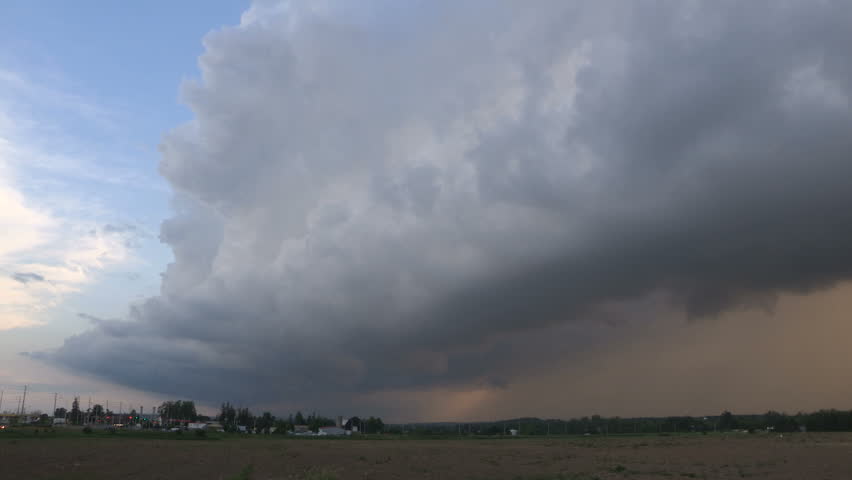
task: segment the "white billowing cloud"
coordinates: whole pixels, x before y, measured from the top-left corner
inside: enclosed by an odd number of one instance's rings
[[[0,179],[0,230],[8,233],[0,237],[0,322],[0,330],[35,325],[45,322],[43,313],[56,306],[69,294],[76,292],[94,280],[94,274],[111,266],[130,261],[132,256],[125,235],[106,232],[96,224],[76,218],[62,218],[36,206],[14,188],[9,176],[3,175]]]
[[[0,259],[5,262],[10,255],[17,252],[37,247],[46,242],[46,232],[52,224],[50,217],[44,213],[31,208],[26,205],[23,196],[9,185],[8,174],[3,168],[3,164],[0,164],[0,228],[5,232],[14,232],[15,235],[5,234],[0,245]]]
[[[57,102],[59,107],[80,109],[82,113],[94,115],[98,110],[75,97],[30,83],[18,75],[0,69],[0,85],[7,87],[0,95],[0,233],[0,330],[37,325],[47,321],[46,314],[59,305],[69,294],[77,292],[94,281],[98,272],[113,266],[133,261],[131,232],[115,232],[105,228],[101,219],[103,208],[85,199],[86,192],[70,192],[51,187],[58,177],[72,173],[78,179],[97,171],[85,157],[78,158],[49,144],[42,138],[55,136],[44,133],[59,128],[56,124],[43,121],[39,114],[31,110],[32,102]]]
[[[604,337],[596,327],[564,330],[567,322],[587,318],[611,320],[611,304],[641,305],[656,297],[692,316],[713,315],[738,305],[763,305],[778,292],[816,290],[852,276],[849,178],[851,174],[848,97],[852,89],[852,64],[842,46],[852,39],[842,19],[849,6],[804,2],[735,4],[667,2],[651,8],[607,2],[393,2],[258,2],[244,14],[241,25],[209,34],[200,63],[201,79],[184,85],[183,96],[196,118],[165,135],[160,171],[176,192],[176,215],[162,224],[161,236],[176,254],[163,279],[162,294],[133,309],[128,319],[69,338],[59,350],[42,356],[111,379],[215,401],[226,399],[343,402],[355,393],[464,385],[499,386]],[[631,318],[636,310],[626,307],[619,316]]]
[[[17,268],[8,268],[15,263],[17,256],[36,249],[48,243],[51,230],[55,226],[53,220],[49,215],[27,206],[22,195],[8,184],[8,173],[0,169],[0,231],[7,232],[0,237],[0,265],[4,266],[4,274],[0,279],[0,330],[29,325],[36,321],[28,316],[26,310],[39,307],[39,296],[28,287],[29,282],[21,282],[13,277],[12,270],[17,272]]]

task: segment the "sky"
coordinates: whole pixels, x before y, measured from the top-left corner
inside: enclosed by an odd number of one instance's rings
[[[380,415],[391,421],[478,420],[524,416],[679,415],[848,408],[852,294],[852,136],[849,4],[844,2],[586,2],[436,1],[259,1],[249,2],[146,2],[143,6],[92,2],[10,2],[0,7],[0,221],[7,234],[0,238],[0,382],[15,398],[29,384],[43,403],[77,394],[135,405],[188,397],[211,409],[224,400],[261,410]]]

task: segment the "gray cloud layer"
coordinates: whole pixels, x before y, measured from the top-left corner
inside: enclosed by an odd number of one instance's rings
[[[176,259],[164,276],[161,295],[132,310],[126,322],[110,322],[71,338],[47,359],[121,383],[208,400],[278,401],[344,403],[348,395],[382,390],[461,385],[500,385],[603,336],[594,323],[569,329],[574,320],[629,317],[674,307],[694,317],[711,316],[734,307],[770,305],[778,292],[807,292],[834,284],[852,274],[852,138],[849,134],[852,69],[846,46],[852,43],[852,5],[846,2],[658,2],[653,9],[621,2],[490,2],[330,3],[325,8],[257,2],[238,26],[209,34],[201,61],[202,80],[184,86],[183,96],[196,118],[169,133],[163,141],[161,171],[175,190],[176,215],[162,224],[161,238],[173,247]]]
[[[11,278],[14,280],[24,284],[32,282],[42,282],[46,279],[41,275],[36,273],[30,272],[16,272],[11,275]]]

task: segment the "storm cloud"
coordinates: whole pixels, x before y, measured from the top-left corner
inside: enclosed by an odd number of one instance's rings
[[[132,309],[124,322],[112,321],[70,338],[46,359],[120,383],[214,402],[238,398],[247,402],[344,403],[350,396],[384,391],[476,385],[499,387],[618,334],[601,325],[673,311],[694,319],[712,317],[733,309],[772,306],[777,294],[819,291],[852,277],[852,108],[851,28],[852,5],[847,2],[657,2],[653,3],[540,1],[533,8],[521,2],[259,2],[243,15],[240,25],[208,34],[200,61],[201,79],[183,85],[182,96],[195,118],[164,136],[160,170],[175,192],[175,215],[162,224],[161,239],[173,248],[175,259],[164,274],[161,294]]]

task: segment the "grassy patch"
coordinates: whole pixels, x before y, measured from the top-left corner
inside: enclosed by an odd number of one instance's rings
[[[230,478],[230,480],[250,480],[254,469],[253,465],[247,465],[236,475]]]
[[[43,429],[38,432],[30,427],[16,427],[0,431],[0,439],[8,438],[23,439],[31,441],[36,441],[58,439],[96,439],[100,438],[119,439],[181,440],[206,441],[228,438],[228,434],[210,432],[206,432],[202,435],[184,435],[177,432],[168,432],[160,430],[130,430],[86,427],[82,428],[74,427],[47,429]]]
[[[337,480],[338,478],[336,474],[329,470],[325,469],[319,469],[317,470],[310,470],[304,473],[303,480]]]
[[[575,473],[568,473],[546,474],[536,475],[523,477],[521,476],[517,476],[512,480],[600,480],[600,477],[590,474],[582,472]]]

